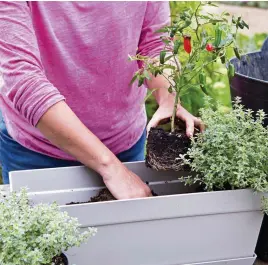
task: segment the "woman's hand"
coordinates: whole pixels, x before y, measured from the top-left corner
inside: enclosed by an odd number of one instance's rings
[[[115,163],[111,163],[106,167],[99,171],[102,176],[104,183],[112,194],[116,199],[129,199],[147,197],[153,196],[152,195],[151,191],[148,185],[141,180],[141,178],[131,171],[120,162],[118,161],[113,162]]]
[[[165,98],[159,105],[159,107],[148,124],[147,128],[147,132],[149,132],[152,127],[155,127],[161,122],[171,118],[173,113],[174,102],[175,100],[174,95],[171,94]],[[179,104],[178,105],[176,115],[179,119],[185,122],[186,126],[186,133],[188,137],[189,137],[193,136],[195,127],[200,129],[201,132],[203,132],[205,127],[201,120],[190,113]]]

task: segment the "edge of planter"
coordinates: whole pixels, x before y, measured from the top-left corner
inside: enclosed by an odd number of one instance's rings
[[[223,214],[235,214],[245,212],[259,212],[258,218],[262,218],[260,194],[255,194],[250,190],[238,190],[234,191],[221,191],[211,192],[193,193],[173,195],[136,199],[101,202],[70,205],[60,205],[61,210],[66,211],[72,216],[77,217],[82,226],[82,227],[93,226],[100,226],[110,224],[115,224],[165,219],[188,217]]]

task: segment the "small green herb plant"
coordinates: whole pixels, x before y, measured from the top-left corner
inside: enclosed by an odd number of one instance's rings
[[[247,24],[241,17],[235,18],[231,18],[229,13],[225,12],[219,15],[203,12],[204,7],[215,4],[202,0],[195,9],[190,7],[183,10],[173,19],[173,23],[169,26],[160,29],[155,33],[160,33],[161,40],[164,44],[164,49],[160,51],[157,57],[158,59],[140,54],[133,56],[128,56],[131,61],[139,61],[142,66],[133,76],[131,83],[138,81],[138,86],[142,85],[153,76],[163,75],[169,84],[168,92],[175,94],[175,100],[173,112],[171,119],[171,131],[175,131],[175,119],[177,107],[180,102],[180,98],[187,93],[188,89],[195,86],[202,90],[207,95],[206,84],[207,78],[204,69],[215,62],[219,61],[228,68],[228,74],[231,78],[235,72],[234,67],[230,62],[228,56],[228,49],[232,49],[240,60],[241,51],[237,46],[236,40],[239,29],[249,28]],[[208,28],[210,33],[212,28],[213,35],[208,33]],[[152,95],[153,91],[148,96]]]
[[[186,155],[182,156],[184,163],[190,166],[192,172],[197,173],[185,179],[188,184],[192,184],[196,182],[204,184],[208,191],[230,189],[239,189],[250,188],[257,192],[268,193],[268,127],[263,124],[266,114],[261,110],[257,111],[254,116],[253,111],[244,107],[241,103],[241,98],[236,98],[233,105],[233,109],[227,112],[221,108],[213,109],[210,104],[201,110],[201,117],[206,127],[205,133],[197,133],[193,139],[192,144]],[[267,214],[268,212],[268,204],[267,200],[263,205]]]
[[[39,265],[44,264],[51,265],[53,257],[58,256],[63,252],[74,246],[79,246],[96,233],[96,228],[90,228],[87,232],[79,233],[79,224],[77,219],[68,216],[67,212],[62,212],[55,203],[51,204],[39,204],[32,206],[29,203],[26,189],[22,189],[20,193],[13,193],[6,198],[2,198],[0,202],[0,265]]]

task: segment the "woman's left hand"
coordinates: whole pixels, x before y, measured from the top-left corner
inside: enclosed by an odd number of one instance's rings
[[[150,133],[149,132],[152,127],[156,127],[160,122],[171,118],[173,113],[174,100],[174,96],[170,95],[166,98],[166,99],[162,101],[157,110],[150,121],[147,126],[147,133]],[[176,117],[185,122],[186,126],[186,133],[188,137],[192,137],[194,133],[194,127],[198,128],[202,133],[204,131],[205,127],[202,121],[198,118],[194,116],[179,104],[178,105],[176,115]]]

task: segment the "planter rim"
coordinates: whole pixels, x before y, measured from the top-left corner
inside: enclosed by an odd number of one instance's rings
[[[243,78],[244,79],[250,80],[253,81],[257,81],[264,84],[268,84],[268,81],[263,80],[248,76],[245,75],[237,72],[235,70],[235,75]],[[241,57],[243,58],[247,55],[258,54],[262,53],[262,51],[257,51],[253,52],[250,52],[246,54],[245,54]],[[239,60],[235,57],[233,57],[230,61],[230,62],[233,61],[237,61]],[[232,81],[232,80],[233,79],[229,80]]]
[[[233,214],[251,212],[260,212],[260,202],[261,194],[249,189],[205,192],[195,192],[195,186],[187,186],[178,180],[178,172],[156,172],[147,168],[144,161],[139,162],[125,163],[128,168],[141,177],[144,181],[148,181],[150,187],[160,195],[155,197],[130,199],[113,201],[65,205],[72,202],[85,202],[98,191],[104,187],[101,177],[94,172],[83,167],[64,168],[52,169],[15,172],[11,173],[11,188],[13,184],[13,190],[19,191],[20,187],[27,185],[28,189],[29,199],[34,203],[49,203],[53,201],[57,202],[61,210],[66,211],[72,216],[77,217],[83,227],[90,226],[136,222],[155,220],[179,218],[186,218],[196,216],[227,214]],[[174,192],[174,186],[176,190],[176,195]],[[49,183],[53,183],[52,187]]]
[[[243,191],[247,192],[248,191],[255,195],[260,194],[264,194],[266,193],[256,192],[249,188],[245,188],[247,189],[226,190],[212,191],[197,192],[193,192],[178,194],[163,195],[148,197],[140,198],[126,199],[114,200],[108,201],[88,202],[77,204],[60,205],[60,207],[73,207],[82,205],[111,204],[119,203],[120,202],[125,203],[133,201],[152,200],[156,200],[160,199],[164,197],[166,198],[170,198],[179,196],[181,197],[188,196],[192,196],[198,194],[205,194],[226,193],[226,192],[234,194],[238,192],[242,192]],[[28,192],[29,195],[33,194],[35,195],[43,193],[44,192]]]
[[[255,193],[249,189],[239,190],[191,193],[174,195],[168,195],[156,197],[114,201],[90,203],[70,205],[61,205],[59,206],[62,211],[67,211],[70,215],[78,218],[82,227],[93,226],[100,226],[129,223],[178,218],[188,218],[202,216],[228,214],[234,214],[250,212],[261,212],[260,205],[261,194]],[[89,216],[84,213],[90,213],[90,216]]]

